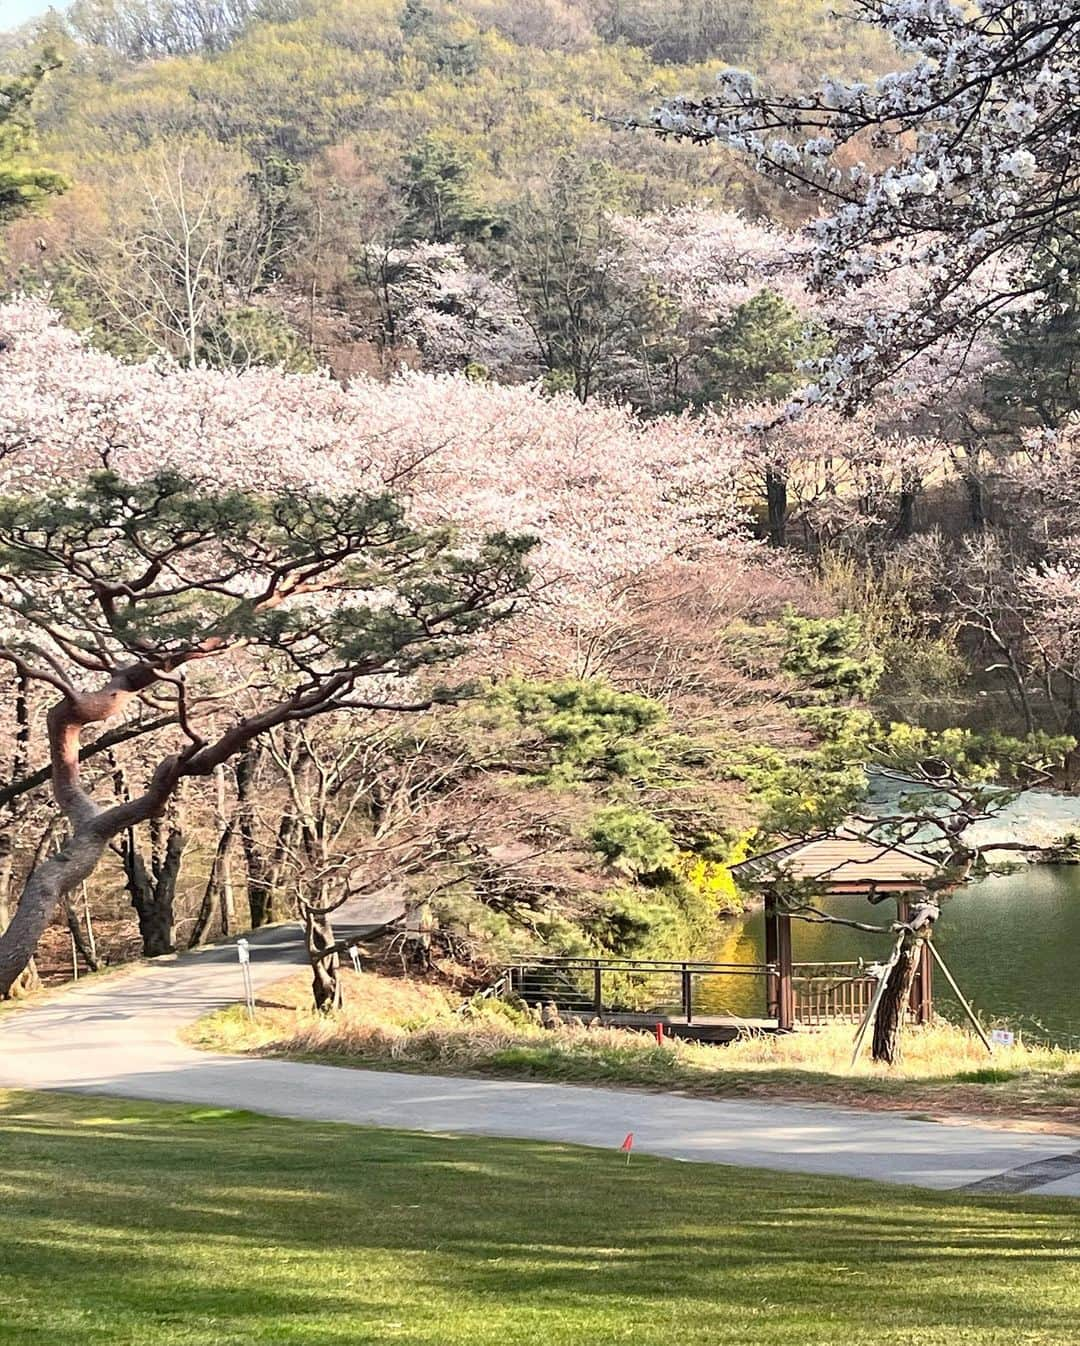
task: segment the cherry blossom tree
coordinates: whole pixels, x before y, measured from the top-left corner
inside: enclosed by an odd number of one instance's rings
[[[639,285],[655,282],[676,302],[686,320],[700,326],[727,314],[768,287],[800,311],[813,315],[820,300],[808,291],[810,243],[797,233],[769,224],[751,221],[739,213],[698,206],[682,206],[659,214],[615,217],[614,226],[626,245],[624,267],[628,278],[635,277]]]
[[[543,612],[564,632],[608,617],[617,586],[663,559],[737,552],[741,517],[734,491],[737,445],[719,441],[711,418],[665,417],[645,422],[625,406],[580,403],[571,396],[544,397],[533,387],[489,385],[458,376],[405,373],[385,383],[361,378],[344,388],[325,374],[286,374],[262,367],[239,372],[120,362],[88,345],[35,300],[0,306],[0,369],[6,394],[0,409],[0,490],[27,489],[49,474],[77,477],[103,464],[136,481],[158,466],[222,486],[249,489],[269,484],[327,492],[389,490],[408,502],[411,517],[424,524],[451,523],[467,530],[527,531],[541,539],[532,561]]]
[[[864,407],[850,415],[825,405],[793,418],[777,402],[726,407],[715,414],[713,423],[725,453],[736,457],[739,487],[764,504],[764,530],[773,546],[794,542],[812,552],[835,547],[864,556],[877,544],[909,536],[913,532],[915,508],[924,483],[949,460],[947,446],[935,436],[916,433],[908,423],[907,407],[893,403]]]
[[[1061,729],[1080,740],[1080,417],[1075,415],[1056,431],[1031,431],[1025,436],[1023,450],[1006,464],[1000,476],[1010,494],[1011,512],[1023,550],[1014,566],[1012,611],[1018,614],[1029,662],[1038,672],[1040,688],[1055,711]],[[1073,765],[1080,763],[1080,757],[1074,753]]]
[[[124,363],[87,345],[37,302],[18,301],[0,308],[0,493],[0,660],[57,698],[48,718],[52,792],[71,834],[59,853],[31,870],[11,923],[0,939],[0,994],[22,970],[58,900],[93,870],[112,838],[161,813],[186,778],[207,776],[272,728],[345,708],[426,704],[432,698],[423,670],[472,648],[489,661],[547,659],[612,619],[627,581],[665,559],[676,565],[743,552],[731,476],[708,423],[678,417],[643,423],[629,409],[541,396],[535,388],[487,386],[459,376],[404,375],[386,385],[362,380],[345,389],[326,376]],[[123,801],[101,806],[89,793],[82,764],[124,735],[135,737],[156,733],[149,784]],[[529,538],[536,597],[528,613],[515,601],[525,587],[523,538]],[[392,681],[415,675],[421,684],[404,696]],[[22,794],[23,782],[11,782],[0,803]],[[85,729],[114,722],[85,744]]]
[[[824,294],[855,296],[869,283],[905,271],[916,283],[892,311],[875,308],[838,328],[838,353],[826,363],[807,396],[857,401],[929,351],[948,351],[949,363],[962,362],[967,346],[1010,305],[1039,298],[1042,287],[1032,260],[1049,238],[1074,232],[1080,194],[1080,4],[1075,0],[985,0],[968,7],[945,0],[855,0],[858,18],[892,37],[909,59],[903,69],[869,83],[826,79],[816,91],[788,95],[764,89],[744,71],[724,70],[710,95],[672,99],[653,114],[659,134],[734,147],[750,156],[760,172],[819,200],[825,212],[813,224],[812,288]]]
[[[379,343],[388,346],[407,342],[418,348],[428,369],[444,373],[476,367],[495,377],[517,380],[534,377],[540,369],[540,351],[510,286],[466,259],[459,244],[418,242],[404,245],[369,245],[362,250],[357,270],[375,300],[378,313]]]

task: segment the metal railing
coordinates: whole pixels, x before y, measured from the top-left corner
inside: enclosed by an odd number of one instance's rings
[[[622,1013],[681,1015],[688,1024],[693,1023],[696,994],[705,979],[733,976],[768,977],[778,973],[774,964],[746,964],[634,959],[540,956],[513,964],[505,973],[507,991],[532,1005],[553,1004],[566,1013],[596,1015]]]
[[[498,983],[498,994],[513,995],[532,1005],[554,1004],[561,1012],[574,1015],[636,1014],[681,1017],[689,1024],[708,1016],[694,1009],[704,999],[719,999],[702,994],[711,980],[727,977],[751,977],[763,980],[762,1012],[775,1018],[779,975],[777,964],[576,957],[551,956],[525,958],[506,968]],[[792,966],[792,991],[795,1023],[809,1028],[832,1022],[858,1022],[865,1015],[877,986],[876,966],[862,961],[797,963]]]

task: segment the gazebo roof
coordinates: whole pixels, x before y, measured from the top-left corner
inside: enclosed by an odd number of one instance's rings
[[[875,841],[840,833],[795,841],[731,866],[731,871],[736,880],[751,885],[765,885],[777,874],[792,880],[820,883],[829,893],[856,893],[879,894],[920,890],[940,872],[940,866],[933,859],[887,841]]]

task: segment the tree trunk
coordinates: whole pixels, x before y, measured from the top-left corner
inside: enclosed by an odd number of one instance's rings
[[[902,927],[902,937],[899,955],[890,972],[874,1021],[872,1056],[874,1061],[892,1065],[899,1063],[902,1052],[902,1031],[909,1007],[913,985],[918,969],[924,941],[931,936],[938,909],[934,903],[924,902],[914,907],[909,921]]]
[[[222,936],[229,936],[236,928],[235,902],[231,862],[232,841],[235,835],[235,818],[228,815],[226,810],[225,769],[222,764],[214,770],[215,788],[215,821],[219,836],[219,845],[215,860],[218,869],[217,878],[220,885],[221,929]]]
[[[406,906],[404,945],[408,965],[422,972],[430,971],[432,966],[431,955],[431,934],[433,919],[430,903],[425,899]]]
[[[153,817],[151,824],[148,860],[141,852],[134,826],[121,835],[119,850],[131,903],[137,915],[144,957],[154,957],[173,953],[176,949],[175,902],[178,879],[186,843],[180,802],[174,800],[167,825],[160,817]],[[119,798],[129,798],[123,773],[119,767],[113,773]]]
[[[225,894],[229,891],[228,856],[235,833],[234,824],[230,819],[220,834],[210,872],[208,876],[199,913],[189,939],[189,947],[194,948],[203,941],[212,922],[216,910],[219,914],[221,936],[227,936],[231,931],[233,924],[231,905]]]
[[[904,471],[902,475],[901,489],[899,497],[896,536],[905,540],[913,535],[915,523],[915,510],[922,483],[918,476]]]
[[[1067,711],[1064,732],[1076,741],[1076,746],[1066,754],[1063,765],[1063,787],[1072,791],[1080,779],[1080,705],[1078,705],[1078,690],[1076,681],[1070,678],[1067,701]]]
[[[20,801],[12,800],[4,811],[4,816],[0,821],[0,936],[5,932],[11,921],[11,899],[14,877],[15,835],[20,819]],[[29,761],[30,724],[27,679],[21,673],[16,680],[14,712],[15,716],[15,732],[11,766],[11,779],[15,780],[25,775]],[[14,998],[36,989],[41,984],[35,963],[31,960],[24,971],[5,994]]]
[[[336,942],[329,916],[315,912],[312,908],[305,906],[304,913],[306,946],[313,972],[313,994],[315,1006],[319,1012],[329,1014],[340,1008],[342,1003],[342,990],[340,976],[340,957],[337,952],[326,954],[326,950],[331,949]]]
[[[216,910],[219,914],[220,933],[223,937],[229,935],[235,927],[235,913],[230,864],[231,851],[236,832],[236,819],[227,815],[225,803],[224,768],[220,767],[215,770],[215,806],[214,815],[218,838],[199,913],[189,939],[189,949],[198,946],[204,939],[213,919]]]
[[[87,934],[83,929],[76,910],[69,894],[64,898],[64,907],[66,920],[74,948],[82,958],[89,971],[93,972],[98,971],[100,966],[96,951]]]
[[[901,1057],[902,1028],[907,1014],[913,984],[918,965],[918,942],[913,937],[905,936],[898,959],[889,973],[886,987],[875,1017],[872,1054],[874,1061],[892,1065],[898,1063]]]
[[[90,876],[103,856],[108,842],[107,835],[91,826],[76,831],[59,850],[33,869],[27,879],[10,924],[0,940],[0,998],[9,995],[31,961],[39,941],[60,901]]]
[[[11,894],[14,875],[14,864],[13,841],[10,830],[6,827],[0,834],[0,936],[10,927],[12,917]],[[41,984],[35,963],[32,958],[21,975],[3,995],[14,998],[24,995],[37,988]]]
[[[780,548],[784,546],[786,540],[787,492],[787,482],[785,474],[769,467],[766,472],[766,491],[769,543],[771,547]]]
[[[986,527],[986,519],[985,498],[981,478],[972,473],[967,473],[964,478],[964,485],[967,498],[969,518],[972,529],[981,533]]]
[[[237,788],[240,805],[238,813],[238,827],[247,870],[247,887],[251,929],[257,929],[276,920],[276,879],[280,864],[280,857],[288,847],[293,820],[289,814],[282,817],[272,851],[268,859],[265,848],[260,848],[256,834],[255,788],[257,771],[264,753],[260,745],[248,749],[238,760],[236,767]]]

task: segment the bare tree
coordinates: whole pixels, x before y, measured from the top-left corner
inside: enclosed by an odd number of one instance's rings
[[[72,249],[67,258],[102,323],[138,350],[175,356],[193,368],[200,360],[207,328],[233,304],[245,301],[266,260],[258,224],[258,205],[251,187],[252,164],[242,154],[205,140],[165,141],[146,152],[136,167],[137,193],[114,200],[104,232]]]

